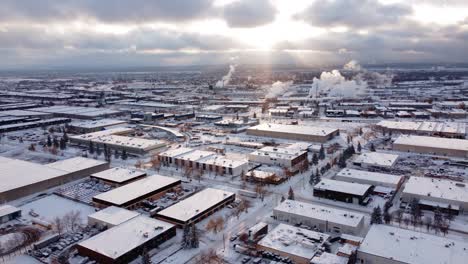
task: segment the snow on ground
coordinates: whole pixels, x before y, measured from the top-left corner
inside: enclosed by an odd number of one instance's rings
[[[41,264],[43,263],[30,256],[24,255],[19,255],[7,260],[6,260],[5,264]],[[2,263],[1,261],[0,259],[0,263]]]

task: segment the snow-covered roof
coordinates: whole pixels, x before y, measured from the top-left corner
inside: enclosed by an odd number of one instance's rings
[[[406,183],[403,191],[403,195],[410,194],[431,197],[435,197],[449,201],[468,202],[468,188],[465,183],[455,182],[448,180],[443,180],[430,178],[420,177],[411,177]]]
[[[360,180],[376,182],[388,184],[397,185],[401,180],[402,176],[395,175],[382,173],[372,172],[345,168],[338,172],[337,176],[340,177],[348,178],[352,180]]]
[[[468,243],[448,238],[415,231],[407,229],[402,229],[386,225],[372,225],[358,251],[388,259],[401,263],[417,264],[421,263],[428,264],[446,264],[465,263],[468,258]]]
[[[114,206],[109,206],[109,207],[89,215],[88,214],[88,218],[93,219],[110,224],[111,226],[115,226],[134,218],[140,215],[138,212],[132,211],[122,208]]]
[[[151,240],[165,232],[174,226],[172,224],[143,216],[137,216],[137,217],[109,229],[86,240],[77,244],[80,246],[91,250],[97,252],[110,258],[115,259]]]
[[[329,240],[329,235],[309,230],[288,225],[281,223],[267,234],[258,244],[264,247],[270,248],[275,250],[308,259],[312,259],[318,251],[325,241]]]
[[[0,205],[0,218],[4,216],[9,215],[16,212],[20,211],[22,210],[18,208],[10,205],[5,204],[7,205]]]
[[[326,179],[322,179],[321,181],[314,186],[314,189],[322,190],[326,190],[344,193],[352,194],[361,196],[365,194],[371,187],[371,185],[366,184],[352,183],[341,181]]]
[[[124,182],[146,175],[146,172],[137,170],[135,169],[130,169],[118,167],[116,167],[100,172],[91,175],[92,177],[100,179],[119,183]]]
[[[462,135],[466,133],[466,124],[459,122],[438,122],[424,121],[420,122],[408,121],[395,121],[384,120],[376,124],[379,126],[384,127],[389,129],[393,129],[424,132],[437,132],[455,134],[460,134]]]
[[[112,119],[102,119],[98,120],[90,120],[74,122],[73,122],[69,125],[75,127],[90,129],[95,128],[100,128],[104,127],[117,125],[122,124],[126,124],[127,122],[122,120]]]
[[[236,194],[231,192],[218,189],[211,188],[207,188],[163,210],[157,214],[184,222],[189,220],[230,197]]]
[[[134,131],[135,130],[131,128],[121,127],[114,127],[116,128],[112,128],[100,131],[85,134],[81,135],[73,136],[69,137],[83,140],[91,140],[100,137],[119,134],[119,135],[124,134],[130,133]]]
[[[168,186],[180,182],[180,180],[173,178],[160,175],[152,175],[125,185],[114,189],[104,193],[99,194],[93,197],[93,199],[106,202],[115,205],[122,205],[133,200],[159,190],[164,190]]]
[[[324,252],[320,255],[318,255],[312,258],[311,263],[312,264],[347,264],[349,259],[344,257],[343,257],[333,254],[325,252]]]
[[[169,149],[158,154],[159,156],[172,157],[176,157],[185,153],[193,151],[193,149],[184,147],[180,147],[180,148]]]
[[[75,157],[68,159],[62,160],[47,164],[45,166],[56,169],[62,170],[70,173],[79,171],[91,168],[102,165],[107,164],[107,162],[94,159],[87,158],[81,157]]]
[[[268,156],[274,158],[285,159],[290,160],[295,158],[307,152],[298,149],[290,148],[272,147],[268,146],[262,148],[258,150],[253,151],[250,155],[263,156]]]
[[[468,151],[468,140],[461,139],[447,138],[434,137],[424,136],[419,136],[410,135],[406,136],[401,136],[396,140],[395,140],[394,144],[425,147],[456,150]]]
[[[54,178],[63,176],[70,173],[69,172],[38,164],[30,162],[2,157],[0,157],[0,193],[22,187],[32,184],[48,180]]]
[[[333,128],[326,127],[312,126],[292,125],[288,125],[268,123],[264,123],[250,128],[247,130],[259,130],[285,133],[298,134],[314,136],[327,136],[337,131],[337,129]]]
[[[218,166],[222,167],[235,168],[242,166],[246,166],[249,162],[242,160],[233,160],[220,155],[214,155],[197,161],[203,164]]]
[[[339,224],[346,226],[356,227],[363,221],[364,215],[354,212],[323,206],[319,205],[315,203],[309,203],[301,202],[293,200],[286,200],[275,208],[273,209],[276,211],[281,211],[287,213],[320,220],[327,221]]]
[[[113,145],[117,145],[127,147],[142,149],[146,150],[163,147],[167,144],[162,141],[157,140],[140,138],[132,137],[117,135],[105,135],[107,136],[102,136],[91,139],[95,142],[105,144]]]
[[[398,158],[398,155],[385,153],[375,152],[370,152],[366,153],[363,153],[356,157],[354,161],[356,163],[360,163],[374,166],[387,167],[392,167],[396,162]]]

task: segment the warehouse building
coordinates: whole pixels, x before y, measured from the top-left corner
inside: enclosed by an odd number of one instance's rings
[[[286,139],[293,140],[308,141],[324,143],[331,139],[335,136],[339,134],[339,130],[334,128],[311,126],[288,125],[276,124],[262,124],[249,128],[246,131],[247,135],[265,137]]]
[[[258,163],[271,165],[289,168],[295,171],[304,161],[308,163],[307,156],[307,152],[297,149],[291,148],[269,147],[265,147],[258,150],[251,152],[248,156],[250,162],[254,162]]]
[[[334,178],[336,180],[344,181],[348,182],[366,184],[376,186],[380,186],[395,189],[399,189],[399,188],[403,182],[404,178],[403,176],[381,173],[365,171],[361,170],[349,169],[345,168],[340,171]]]
[[[342,233],[357,235],[362,232],[364,224],[364,215],[357,213],[319,205],[314,203],[306,203],[293,200],[286,200],[273,210],[273,217],[278,220],[286,222],[293,225],[304,225],[313,228],[322,232],[335,233],[341,234]]]
[[[207,188],[157,213],[156,218],[175,224],[181,227],[191,223],[197,223],[235,200],[235,194],[227,191],[211,188]]]
[[[396,163],[398,159],[398,155],[385,153],[375,152],[369,152],[367,153],[363,153],[354,159],[353,164],[364,168],[373,168],[388,169],[393,167]]]
[[[416,136],[413,135],[409,136],[400,136],[393,144],[393,149],[398,151],[419,153],[435,155],[452,156],[457,157],[468,158],[468,140],[460,139],[454,139],[433,137],[423,136]]]
[[[62,163],[58,162],[45,165],[14,159],[0,157],[0,185],[0,202],[11,201],[26,196],[46,190],[50,188],[64,184],[74,180],[86,177],[93,173],[103,170],[108,169],[108,163],[85,158],[75,159],[71,159],[74,161],[68,163],[71,167],[63,169]],[[76,162],[81,164],[80,166]]]
[[[127,122],[122,120],[112,119],[102,119],[98,120],[90,120],[77,122],[73,122],[69,125],[69,129],[76,133],[90,133],[100,131],[106,129],[118,127],[122,126],[127,125]]]
[[[345,202],[349,203],[365,205],[369,202],[369,194],[373,191],[373,186],[366,184],[352,183],[346,182],[327,179],[323,179],[314,186],[314,196],[323,198]]]
[[[114,187],[118,187],[140,179],[141,179],[147,175],[146,172],[138,170],[116,167],[107,170],[90,175],[90,178],[95,179],[103,183],[110,185]]]
[[[329,235],[309,230],[288,225],[281,223],[271,231],[262,239],[259,242],[256,246],[257,250],[261,250],[277,254],[283,257],[288,258],[297,264],[309,264],[312,258],[324,249],[324,244],[328,241],[330,237]]]
[[[411,202],[414,198],[418,199],[423,208],[432,209],[439,207],[446,210],[450,204],[451,210],[464,212],[468,209],[468,188],[465,183],[421,177],[410,177],[404,187],[401,198],[405,202]]]
[[[139,213],[122,208],[114,206],[110,206],[106,208],[92,214],[88,215],[88,225],[100,228],[110,228],[121,224],[140,215]]]
[[[85,256],[99,263],[106,264],[121,264],[128,263],[140,256],[144,249],[148,251],[157,247],[164,242],[172,238],[176,235],[176,229],[174,225],[161,221],[143,216],[137,216],[121,224],[107,230],[77,244],[76,248],[81,256]]]
[[[0,224],[2,224],[18,218],[21,217],[21,209],[15,207],[10,205],[0,205]]]
[[[363,242],[360,246],[357,252],[357,263],[368,264],[400,264],[404,263],[409,264],[417,264],[422,263],[426,264],[457,263],[465,263],[468,258],[468,243],[461,240],[457,240],[416,231],[394,227],[387,225],[372,225]]]
[[[101,117],[107,117],[116,116],[122,114],[122,112],[114,110],[103,108],[84,107],[80,107],[65,105],[59,105],[55,106],[42,107],[29,109],[27,110],[32,111],[44,113],[48,113],[52,114],[57,117],[62,117],[82,119],[93,119]]]
[[[466,124],[462,123],[450,122],[431,122],[427,121],[423,122],[403,121],[391,121],[385,120],[378,123],[377,122],[377,126],[383,130],[389,132],[396,132],[408,134],[426,135],[433,136],[453,137],[460,138],[464,138],[466,133]]]
[[[168,192],[176,191],[181,186],[181,180],[169,177],[158,175],[153,175],[117,188],[107,192],[96,195],[91,199],[96,206],[101,208],[109,206],[115,206],[127,208],[134,208],[145,199],[154,200],[158,199]]]

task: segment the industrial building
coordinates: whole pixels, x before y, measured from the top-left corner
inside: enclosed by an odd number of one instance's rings
[[[289,168],[295,171],[304,161],[308,163],[307,156],[307,152],[297,149],[291,148],[269,147],[265,147],[258,150],[249,153],[248,157],[250,162],[254,162],[258,163],[271,165]]]
[[[143,216],[138,216],[131,219],[94,236],[82,242],[78,243],[76,247],[80,255],[85,256],[99,263],[106,264],[121,264],[128,263],[140,256],[143,250],[150,250],[157,247],[164,242],[172,238],[176,235],[176,229],[174,225],[161,221]]]
[[[109,168],[109,164],[105,162],[99,161],[92,159],[78,158],[73,158],[70,162],[62,161],[44,165],[34,163],[10,158],[0,157],[0,185],[0,202],[10,201],[36,193],[44,191],[50,188],[64,184],[71,181],[86,177],[93,173],[104,170]],[[64,168],[63,164],[67,164],[70,166]]]
[[[435,155],[451,156],[464,158],[468,158],[468,140],[460,139],[445,138],[422,136],[417,136],[412,135],[408,136],[401,136],[397,138],[393,144],[393,149],[398,151],[428,154]]]
[[[63,124],[71,122],[71,119],[67,118],[52,118],[50,119],[33,121],[29,122],[25,122],[10,124],[1,125],[0,128],[0,133],[2,133],[21,130],[34,128],[38,127],[42,127],[54,125]]]
[[[406,183],[402,192],[401,199],[406,202],[410,202],[416,198],[423,207],[429,209],[434,209],[436,206],[446,210],[450,204],[451,210],[463,212],[468,209],[468,188],[465,183],[452,181],[421,177],[410,177]]]
[[[127,125],[127,122],[122,120],[112,119],[102,119],[98,120],[90,120],[75,122],[73,122],[67,127],[71,130],[76,133],[90,133],[100,131],[106,129],[118,127],[122,126]]]
[[[353,160],[353,164],[364,168],[373,168],[388,169],[393,167],[396,163],[398,159],[398,155],[385,153],[375,152],[370,152],[366,153],[361,154]]]
[[[393,121],[385,120],[378,123],[377,122],[377,126],[383,130],[389,132],[395,132],[409,134],[450,137],[464,138],[466,133],[466,124],[462,123],[450,122],[432,122],[426,121],[422,122],[404,121]]]
[[[52,114],[57,117],[61,117],[81,119],[93,119],[101,117],[107,117],[116,116],[122,114],[122,112],[114,110],[103,108],[84,107],[80,107],[65,105],[56,105],[58,106],[53,106],[33,108],[27,110],[32,111],[44,113],[48,113]]]
[[[268,124],[264,123],[247,129],[246,131],[247,135],[275,138],[287,139],[291,140],[310,141],[315,142],[324,143],[331,139],[335,136],[339,134],[339,130],[334,128],[311,126],[290,125],[274,124]]]
[[[141,179],[147,175],[146,172],[134,169],[130,169],[118,167],[113,168],[90,175],[90,178],[95,179],[106,184],[110,185],[114,187],[118,187],[140,179]]]
[[[372,225],[363,242],[360,246],[357,252],[357,263],[368,264],[400,264],[404,263],[409,264],[417,264],[422,263],[426,264],[457,263],[465,263],[468,258],[468,243],[461,240],[457,240],[408,229],[402,229],[386,225]]]
[[[373,185],[346,182],[327,179],[323,179],[314,186],[314,196],[323,198],[345,202],[349,203],[365,205],[369,202],[368,197],[373,189]]]
[[[293,225],[304,225],[319,231],[324,232],[341,234],[342,233],[357,235],[362,232],[364,224],[364,215],[357,213],[319,205],[314,203],[306,203],[293,200],[286,200],[273,210],[273,217],[278,220],[286,222]]]
[[[110,206],[106,208],[89,215],[88,216],[88,226],[94,226],[100,228],[110,228],[121,224],[140,215],[140,213],[122,208],[114,206]]]
[[[284,224],[281,223],[267,234],[264,238],[260,240],[256,246],[257,250],[261,250],[271,252],[290,259],[297,264],[309,264],[313,257],[324,249],[324,244],[329,240],[330,236],[326,234],[321,233],[305,229]]]
[[[159,198],[168,192],[172,192],[180,188],[181,180],[169,177],[158,175],[152,175],[125,185],[104,193],[99,194],[93,197],[92,200],[95,205],[100,208],[110,206],[115,206],[127,208],[133,208],[139,204],[142,201],[146,199],[155,200]]]
[[[366,184],[376,186],[380,186],[395,189],[399,189],[399,188],[403,182],[404,178],[403,176],[381,173],[358,170],[345,168],[340,171],[334,178],[336,180],[357,183]]]
[[[235,200],[235,194],[227,191],[211,188],[207,188],[161,211],[157,213],[156,218],[175,224],[181,227],[191,223],[197,223],[221,208]]]
[[[18,218],[21,217],[21,209],[15,207],[10,205],[4,204],[6,205],[0,205],[0,224],[2,224]]]

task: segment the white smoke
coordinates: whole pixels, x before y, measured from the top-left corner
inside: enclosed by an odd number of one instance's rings
[[[222,88],[226,85],[228,85],[231,79],[232,75],[235,71],[236,66],[234,65],[230,65],[229,68],[229,72],[224,76],[223,76],[221,80],[217,81],[216,85],[214,85],[218,88]]]
[[[293,81],[282,82],[280,81],[276,81],[276,82],[272,84],[268,91],[266,95],[266,98],[272,98],[277,97],[287,91],[289,87],[293,84]]]
[[[362,69],[361,65],[355,60],[353,60],[349,61],[347,64],[346,63],[343,67],[344,70],[353,71],[361,71]]]
[[[344,76],[341,75],[340,71],[336,70],[332,70],[331,72],[322,72],[320,78],[314,78],[313,81],[312,88],[310,91],[310,95],[313,96],[317,93],[326,93],[330,96],[335,97],[354,97],[364,92],[367,87],[367,83],[360,79],[346,80]]]
[[[343,69],[347,71],[356,72],[358,72],[357,78],[360,78],[365,80],[370,84],[374,85],[377,87],[384,87],[389,86],[392,82],[394,76],[390,73],[386,73],[382,74],[378,72],[370,71],[361,66],[356,60],[351,60],[351,61],[344,65]]]

